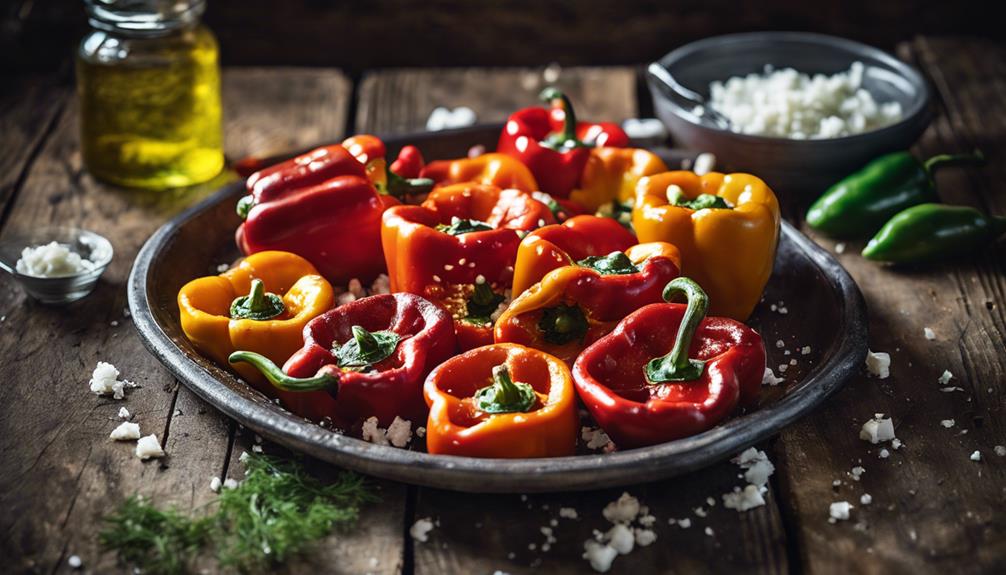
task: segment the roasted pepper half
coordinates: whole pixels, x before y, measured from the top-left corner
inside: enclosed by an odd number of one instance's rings
[[[455,353],[456,344],[450,318],[441,308],[414,294],[399,293],[370,296],[348,303],[319,316],[304,328],[302,348],[288,360],[281,371],[270,359],[249,351],[240,351],[230,355],[230,361],[237,365],[246,362],[261,372],[280,391],[281,399],[292,412],[316,421],[328,417],[337,426],[346,430],[357,430],[363,421],[374,415],[385,428],[398,416],[418,424],[426,415],[426,407],[422,397],[422,387],[425,376],[437,365]]]
[[[507,155],[496,153],[487,153],[473,158],[433,161],[420,170],[421,177],[432,180],[438,188],[468,182],[494,186],[505,189],[516,189],[526,192],[538,191],[538,185],[530,170],[519,161]]]
[[[679,247],[682,255],[682,274],[697,281],[710,296],[711,313],[744,321],[759,301],[772,271],[780,224],[780,214],[777,200],[771,189],[759,178],[746,174],[725,174],[713,172],[700,176],[688,171],[673,171],[643,178],[639,184],[633,214],[633,224],[640,242],[665,241]]]
[[[344,284],[354,277],[368,283],[384,271],[380,239],[380,219],[386,205],[368,178],[366,168],[342,145],[324,147],[252,175],[248,180],[249,195],[241,200],[237,211],[246,219],[238,228],[236,237],[238,245],[246,255],[267,250],[281,250],[295,253],[307,259],[330,281],[336,284]]]
[[[566,456],[574,453],[578,421],[575,396],[569,370],[563,362],[543,352],[514,344],[495,344],[471,350],[448,360],[433,371],[425,382],[424,393],[430,412],[427,424],[427,449],[429,453],[492,458],[525,458]]]
[[[578,395],[594,419],[621,449],[657,444],[693,435],[711,428],[731,414],[738,404],[749,405],[755,402],[759,393],[766,360],[762,339],[755,331],[734,320],[714,317],[704,318],[708,299],[696,283],[686,278],[678,278],[667,285],[664,296],[668,301],[679,294],[687,297],[687,304],[661,303],[646,306],[626,317],[612,332],[583,351],[572,368]]]
[[[495,341],[516,343],[539,349],[556,356],[571,365],[581,350],[607,333],[624,317],[642,306],[661,301],[661,291],[668,282],[679,275],[680,258],[675,246],[662,242],[634,245],[624,252],[616,252],[603,256],[591,256],[552,271],[514,300],[498,319],[495,328]]]
[[[558,198],[567,198],[580,182],[589,159],[591,147],[623,147],[629,144],[628,135],[615,123],[587,123],[577,122],[573,108],[567,96],[556,88],[548,88],[539,95],[541,99],[552,104],[552,108],[531,107],[520,110],[510,116],[500,136],[497,151],[517,158],[530,169],[542,191]]]
[[[445,307],[455,319],[461,349],[469,349],[492,342],[492,326],[499,307],[507,302],[521,233],[555,222],[549,208],[526,193],[515,189],[502,190],[496,187],[467,183],[435,189],[421,206],[396,206],[384,214],[382,237],[392,292],[404,291],[421,295]]]
[[[571,218],[560,225],[549,225],[531,232],[520,243],[515,264],[512,293],[515,298],[538,282],[551,271],[558,268],[573,265],[578,261],[593,256],[605,256],[612,253],[625,251],[637,243],[635,236],[614,220],[590,215],[582,215]]]
[[[881,228],[892,216],[911,206],[939,201],[933,174],[939,167],[963,163],[983,163],[984,158],[981,154],[937,155],[922,163],[907,151],[892,153],[878,158],[831,187],[813,204],[807,214],[807,223],[813,228],[831,236],[852,239],[866,238]]]
[[[239,349],[255,351],[278,363],[286,361],[301,345],[301,333],[307,323],[330,308],[334,300],[333,289],[308,261],[294,254],[276,251],[265,251],[248,256],[232,269],[217,276],[202,277],[188,282],[179,292],[177,297],[182,329],[197,351],[223,366],[227,366],[230,354]],[[257,371],[246,366],[235,366],[238,373],[256,388],[271,396],[276,395]]]

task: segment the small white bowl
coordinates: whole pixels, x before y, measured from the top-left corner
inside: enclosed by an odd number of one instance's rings
[[[93,232],[74,228],[62,227],[37,228],[29,232],[13,236],[0,242],[0,268],[11,274],[21,285],[28,295],[45,304],[60,305],[79,300],[92,292],[113,256],[112,244],[105,238]],[[72,275],[56,277],[41,277],[24,274],[18,271],[16,266],[23,249],[49,243],[54,241],[64,245],[74,252],[94,263],[93,269]]]

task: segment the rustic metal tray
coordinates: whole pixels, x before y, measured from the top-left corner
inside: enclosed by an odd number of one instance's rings
[[[410,483],[470,492],[536,492],[600,488],[649,481],[681,474],[720,461],[771,435],[814,409],[859,371],[867,351],[866,307],[860,291],[845,270],[826,252],[784,221],[774,271],[763,300],[749,321],[764,337],[771,367],[787,364],[785,385],[764,388],[759,406],[705,433],[660,445],[610,453],[588,452],[582,445],[578,455],[558,458],[512,460],[430,455],[422,451],[380,446],[333,432],[282,409],[224,369],[198,355],[181,332],[176,297],[179,288],[192,278],[214,273],[217,265],[238,258],[232,235],[239,222],[233,206],[243,191],[242,182],[229,185],[161,227],[140,250],[129,278],[128,299],[134,322],[145,345],[182,383],[225,414],[270,440],[329,462],[372,475]],[[480,126],[467,129],[385,138],[391,156],[405,143],[419,146],[426,158],[462,157],[473,144],[493,149],[500,126]],[[655,150],[678,162],[673,152]]]

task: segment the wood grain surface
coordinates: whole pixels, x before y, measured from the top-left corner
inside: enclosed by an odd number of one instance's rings
[[[656,517],[657,542],[616,560],[612,573],[994,573],[1006,571],[1006,458],[995,455],[994,446],[1006,444],[1003,416],[1006,375],[1006,250],[1003,246],[939,267],[890,268],[868,263],[857,255],[862,246],[851,242],[838,257],[861,286],[870,308],[872,349],[892,353],[892,376],[882,381],[862,375],[817,412],[763,446],[777,466],[766,506],[739,514],[723,507],[720,495],[741,483],[735,466],[727,462],[678,479],[628,488]],[[0,552],[10,572],[68,572],[67,556],[80,555],[88,573],[127,572],[97,546],[96,530],[100,517],[134,492],[196,513],[213,500],[210,477],[241,477],[239,458],[256,440],[179,385],[143,349],[124,315],[124,282],[137,248],[162,222],[227,179],[172,194],[124,192],[94,181],[81,167],[77,141],[77,112],[71,88],[57,78],[22,78],[0,90],[0,240],[26,228],[57,223],[88,227],[111,238],[117,255],[94,295],[67,308],[47,308],[27,300],[9,277],[0,281],[0,364],[7,379],[0,388]],[[527,496],[473,496],[375,481],[383,502],[367,507],[357,530],[328,537],[313,556],[285,567],[289,573],[577,573],[589,571],[581,546],[594,530],[608,528],[601,512],[622,490]],[[347,131],[398,133],[423,128],[430,111],[438,105],[471,107],[482,121],[500,121],[514,108],[529,104],[545,82],[545,69],[384,70],[365,74],[357,87],[332,69],[227,69],[224,77],[228,158],[263,155],[338,139]],[[937,177],[942,199],[1006,215],[1006,48],[992,42],[957,38],[921,38],[901,46],[898,55],[920,66],[939,95],[939,115],[914,150],[919,156],[980,147],[991,161],[983,169],[948,169]],[[548,69],[578,104],[582,117],[621,119],[635,115],[642,100],[634,68]],[[120,404],[128,408],[145,433],[155,433],[166,443],[167,459],[143,463],[134,456],[132,445],[108,441]],[[86,383],[97,360],[108,360],[139,385],[123,403],[92,395]],[[876,412],[892,414],[903,447],[882,460],[879,448],[858,439],[860,425]],[[416,519],[428,517],[438,522],[425,543],[412,540],[407,531]],[[843,500],[855,505],[850,521],[829,524],[828,504]],[[329,477],[336,469],[308,460],[312,473]],[[543,552],[544,533],[554,519],[555,541]],[[954,375],[945,393],[937,380],[945,369]],[[578,519],[558,517],[561,507],[576,508]],[[687,530],[667,522],[687,516],[693,524]],[[850,474],[854,465],[866,468],[858,482]],[[836,243],[816,236],[820,244],[837,251]],[[858,503],[865,492],[874,498],[870,506]],[[787,206],[786,212],[798,220],[799,206]],[[266,452],[287,454],[267,444]],[[981,462],[968,458],[977,449]]]

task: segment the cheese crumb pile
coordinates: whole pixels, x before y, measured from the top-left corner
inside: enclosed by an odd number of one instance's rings
[[[94,393],[100,395],[112,394],[114,399],[123,399],[125,396],[125,389],[130,388],[137,387],[136,384],[125,380],[119,381],[118,377],[120,373],[113,365],[105,362],[98,362],[89,382],[90,390]]]
[[[878,103],[863,85],[865,66],[860,62],[854,62],[849,70],[831,76],[802,74],[791,68],[776,70],[767,65],[763,74],[730,77],[726,82],[711,82],[709,106],[730,120],[733,131],[745,134],[796,139],[822,139],[842,137],[874,130],[899,121],[904,115],[899,102]],[[703,109],[699,107],[695,112],[700,115]]]
[[[610,503],[604,508],[602,515],[614,525],[606,533],[594,529],[594,537],[584,542],[584,552],[582,557],[587,560],[595,571],[603,573],[609,571],[616,556],[629,554],[636,546],[645,547],[656,541],[657,535],[650,527],[655,523],[656,519],[645,506],[640,505],[639,500],[625,492],[617,500]],[[633,521],[638,522],[639,527],[632,528]]]
[[[98,266],[92,261],[82,257],[67,246],[54,241],[47,244],[24,248],[16,264],[17,271],[22,274],[37,277],[67,277],[94,270]]]
[[[395,418],[386,430],[379,427],[379,422],[376,416],[372,416],[363,422],[361,433],[364,440],[379,445],[392,445],[399,448],[404,448],[411,440],[412,436],[411,425],[411,421],[402,419],[397,416]]]

